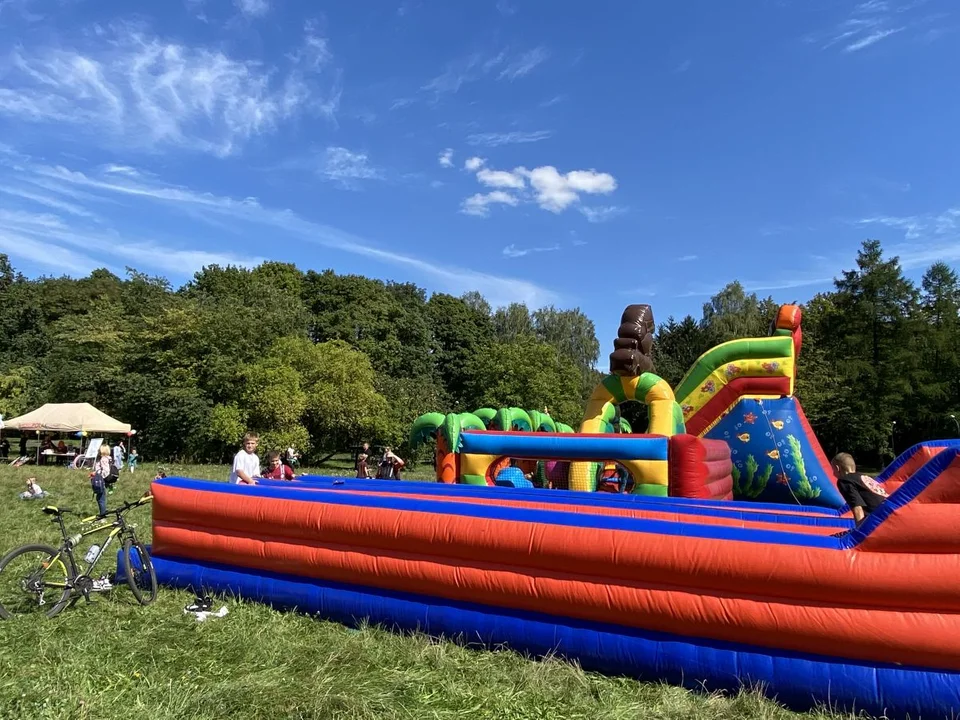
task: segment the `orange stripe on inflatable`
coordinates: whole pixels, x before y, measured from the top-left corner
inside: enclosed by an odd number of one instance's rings
[[[884,486],[890,494],[897,489],[927,462],[947,448],[941,447],[921,446],[914,455],[910,458],[885,481]]]
[[[959,616],[888,611],[855,607],[837,608],[701,594],[674,587],[624,582],[597,584],[596,578],[567,572],[547,573],[486,562],[453,564],[440,558],[420,559],[395,550],[371,554],[356,548],[315,543],[306,545],[268,538],[258,539],[163,525],[157,526],[154,538],[165,554],[276,572],[386,589],[609,623],[613,619],[622,625],[681,635],[883,662],[909,662],[913,665],[960,670],[960,658],[955,650],[960,632]],[[844,599],[854,602],[856,594]]]
[[[960,558],[956,555],[896,555],[667,535],[471,517],[449,514],[308,502],[185,490],[154,484],[155,544],[159,554],[170,554],[163,524],[192,525],[248,535],[268,531],[284,541],[332,543],[375,554],[388,550],[442,558],[455,562],[484,562],[493,557],[508,565],[558,572],[574,572],[604,579],[597,586],[597,602],[603,605],[603,583],[643,578],[645,582],[694,588],[698,592],[723,592],[789,602],[818,602],[832,605],[960,612],[960,596],[955,579],[960,573]]]

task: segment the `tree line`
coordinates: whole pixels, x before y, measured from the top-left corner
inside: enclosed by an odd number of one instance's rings
[[[578,309],[528,308],[521,303],[493,309],[480,293],[429,295],[415,284],[388,282],[330,271],[302,271],[290,264],[270,262],[251,268],[209,266],[177,290],[166,279],[128,270],[125,278],[100,269],[83,278],[25,278],[0,254],[0,413],[9,418],[47,402],[88,402],[137,428],[141,455],[148,458],[211,461],[226,460],[245,429],[259,431],[264,449],[296,446],[314,461],[364,440],[402,447],[412,421],[425,411],[465,411],[484,406],[548,410],[556,420],[578,427],[585,401],[601,375],[597,368],[601,350],[593,322]],[[841,448],[875,463],[918,439],[956,435],[951,415],[960,408],[960,283],[955,272],[942,262],[929,267],[919,288],[905,278],[898,259],[884,257],[879,241],[866,241],[857,258],[857,268],[840,273],[833,291],[819,294],[805,304],[797,394],[828,452]],[[725,339],[766,335],[778,305],[732,282],[706,303],[701,317],[669,318],[658,327],[654,351],[656,372],[675,386],[701,353]],[[624,415],[643,427],[643,407],[633,407]]]

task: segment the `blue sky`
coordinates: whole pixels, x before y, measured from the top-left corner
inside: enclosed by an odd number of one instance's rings
[[[318,3],[277,0],[0,0],[0,247],[25,274],[84,274],[94,267],[135,268],[182,283],[204,264],[290,260],[301,267],[415,282],[435,292],[481,291],[495,304],[579,306],[594,319],[605,355],[625,304],[650,301],[658,319],[698,311],[708,296],[733,279],[782,302],[801,301],[830,286],[833,275],[852,265],[861,240],[879,237],[916,279],[933,260],[960,261],[959,97],[953,83],[960,56],[960,12],[950,0],[784,0],[552,3],[505,0]]]

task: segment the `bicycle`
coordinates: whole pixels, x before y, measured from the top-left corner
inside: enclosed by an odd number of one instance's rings
[[[122,544],[122,569],[127,584],[139,604],[148,605],[157,598],[157,580],[153,564],[144,546],[137,538],[134,524],[127,523],[125,515],[128,511],[152,501],[152,495],[147,494],[137,500],[108,511],[106,515],[81,518],[81,524],[99,523],[94,527],[69,536],[64,521],[65,514],[80,515],[71,509],[47,506],[42,509],[58,525],[62,538],[59,548],[41,544],[30,544],[14,549],[0,560],[0,581],[13,574],[17,591],[12,602],[0,597],[0,619],[10,619],[13,615],[50,605],[43,613],[51,619],[81,596],[89,602],[91,593],[111,591],[115,586],[108,580],[93,578],[92,572],[115,538],[120,537]],[[102,546],[92,545],[83,559],[88,565],[78,573],[78,562],[74,552],[83,539],[104,532],[108,533]],[[58,597],[52,602],[44,596],[49,593]],[[131,553],[136,553],[136,562],[131,562]],[[111,514],[116,519],[107,521]]]

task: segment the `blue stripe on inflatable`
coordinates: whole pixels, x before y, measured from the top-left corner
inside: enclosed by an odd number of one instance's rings
[[[737,509],[749,503],[729,502],[730,509],[709,507],[687,506],[680,503],[670,504],[621,503],[605,501],[602,496],[612,496],[605,493],[577,493],[537,490],[521,493],[522,487],[510,492],[496,493],[496,488],[436,483],[399,483],[391,481],[344,483],[334,478],[324,480],[317,475],[312,480],[294,483],[276,480],[264,480],[259,484],[278,488],[296,489],[298,485],[347,493],[368,491],[388,493],[400,496],[407,494],[423,494],[438,497],[486,498],[498,500],[515,500],[535,502],[555,506],[560,511],[575,505],[598,508],[676,513],[693,517],[709,517],[778,524],[845,529],[853,527],[853,520],[838,517],[834,514],[796,515],[766,512],[750,512],[746,509]],[[613,496],[622,497],[641,499],[641,496]]]
[[[169,586],[234,594],[278,607],[318,615],[354,627],[364,620],[389,628],[460,639],[468,644],[492,647],[507,645],[515,650],[539,656],[554,654],[579,661],[585,669],[655,681],[663,681],[697,690],[736,692],[740,687],[760,685],[768,695],[796,710],[806,710],[819,704],[846,711],[862,711],[894,719],[907,717],[941,718],[960,711],[960,673],[899,666],[879,665],[670,635],[550,616],[327,582],[173,558],[154,557],[159,582]]]
[[[437,492],[456,494],[471,492],[478,496],[496,496],[498,492],[503,493],[502,497],[516,498],[519,492],[529,497],[544,497],[544,492],[559,502],[579,504],[586,502],[607,505],[613,507],[631,503],[658,505],[675,505],[679,507],[725,509],[735,508],[745,511],[767,511],[781,513],[785,511],[814,516],[836,518],[840,516],[836,509],[779,503],[762,503],[750,501],[722,500],[670,497],[658,497],[627,494],[593,493],[555,489],[547,491],[540,489],[531,491],[515,490],[498,490],[494,487],[439,483],[434,481],[402,481],[371,479],[359,479],[325,476],[307,476],[298,477],[297,482],[304,482],[351,487],[401,493],[405,492],[416,493],[425,488],[435,488]],[[286,481],[268,481],[272,484],[283,485]]]
[[[551,435],[539,433],[521,434],[503,434],[465,431],[461,435],[463,453],[484,454],[499,456],[567,459],[666,460],[668,456],[668,442],[666,437],[633,437],[621,435]]]
[[[160,485],[198,491],[340,505],[381,508],[395,510],[443,514],[564,526],[626,531],[674,536],[693,537],[832,549],[840,549],[840,543],[836,538],[748,528],[700,525],[657,520],[637,519],[509,507],[492,505],[399,498],[389,498],[353,493],[327,493],[321,498],[311,491],[255,485],[249,486],[169,477],[156,481]]]
[[[915,444],[903,452],[886,468],[875,478],[879,482],[884,482],[905,464],[918,452],[923,448],[960,448],[960,440],[937,440],[935,441],[927,441]]]

